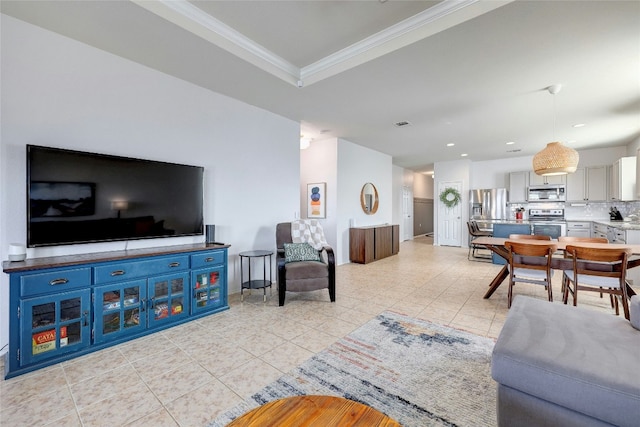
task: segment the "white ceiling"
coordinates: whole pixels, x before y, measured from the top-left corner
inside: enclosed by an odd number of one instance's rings
[[[1,0],[2,12],[300,122],[304,133],[316,140],[336,136],[393,156],[394,164],[421,172],[434,162],[460,159],[463,153],[473,161],[533,155],[554,139],[578,149],[625,145],[640,136],[640,1],[398,1],[204,1],[200,0],[22,1]],[[544,88],[559,82],[563,90],[553,97]],[[410,126],[394,127],[398,121],[409,121]]]

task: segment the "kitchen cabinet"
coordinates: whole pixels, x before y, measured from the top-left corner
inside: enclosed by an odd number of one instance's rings
[[[92,352],[184,322],[228,308],[227,295],[227,245],[194,244],[171,247],[142,249],[45,258],[3,263],[3,271],[9,274],[9,348],[4,357],[5,377],[9,378]]]
[[[576,237],[591,237],[591,222],[587,221],[567,221],[567,236]]]
[[[630,244],[635,245],[640,244],[640,230],[636,229],[626,229],[621,226],[607,226],[603,224],[594,223],[594,227],[596,224],[599,228],[603,227],[607,229],[607,236],[610,243],[623,244]],[[635,268],[627,270],[627,281],[631,283],[629,284],[636,285],[640,283],[640,269]]]
[[[592,230],[592,237],[607,238],[608,240],[608,226],[600,223],[594,222],[593,221]]]
[[[531,171],[529,173],[529,186],[537,185],[558,184],[566,184],[566,175],[543,176],[537,175],[535,172]]]
[[[567,201],[604,201],[608,200],[607,189],[607,178],[608,170],[607,166],[596,166],[592,167],[578,168],[575,173],[566,175],[566,183]]]
[[[640,245],[640,230],[635,229],[633,230],[625,230],[625,244]],[[631,285],[636,286],[640,284],[640,268],[632,268],[627,271],[627,279]]]
[[[510,203],[526,203],[527,199],[527,189],[529,185],[529,171],[523,171],[521,172],[511,172],[509,175],[509,195],[508,195]]]
[[[629,201],[636,200],[636,157],[622,157],[612,165],[610,177],[610,199],[612,200]]]

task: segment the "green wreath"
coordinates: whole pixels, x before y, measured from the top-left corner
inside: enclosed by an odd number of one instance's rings
[[[448,208],[452,208],[456,206],[460,203],[461,197],[460,193],[454,188],[448,187],[443,190],[440,195],[439,200]]]

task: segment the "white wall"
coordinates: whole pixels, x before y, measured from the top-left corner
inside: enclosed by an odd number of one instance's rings
[[[355,220],[357,226],[362,226],[392,223],[393,215],[392,160],[391,156],[357,145],[342,139],[338,139],[337,173],[338,193],[337,206],[338,210],[337,223],[336,263],[341,264],[349,262],[349,234],[350,220]],[[370,182],[376,186],[379,196],[379,207],[376,214],[368,215],[363,212],[360,203],[360,194],[363,184]]]
[[[216,223],[216,239],[231,244],[229,251],[229,293],[239,292],[238,252],[253,249],[275,249],[275,223],[291,219],[299,209],[300,167],[299,139],[300,131],[298,123],[201,88],[121,58],[12,18],[1,15],[1,50],[2,122],[0,156],[1,179],[0,214],[0,257],[6,260],[9,242],[26,242],[25,144],[35,144],[205,166],[205,223]],[[30,249],[27,256],[38,257],[124,249],[126,243],[109,243]],[[8,276],[3,274],[0,279],[0,349],[8,341]],[[200,237],[158,239],[130,242],[129,248],[205,241]]]
[[[393,183],[392,186],[393,199],[392,216],[392,224],[399,224],[400,241],[409,240],[413,240],[413,188],[414,174],[412,171],[396,166],[392,166]],[[407,206],[407,213],[409,216],[405,222],[403,200],[405,187],[409,193],[409,202]]]
[[[640,136],[636,138],[631,142],[627,145],[627,151],[625,155],[626,156],[636,156],[637,152],[640,148]]]
[[[413,187],[414,197],[418,198],[433,199],[434,197],[434,178],[430,175],[419,173],[414,173]]]
[[[325,233],[325,237],[330,246],[334,249],[334,255],[336,255],[337,235],[336,231],[337,221],[337,138],[332,138],[319,141],[313,141],[308,149],[300,150],[300,218],[307,218],[307,184],[314,183],[326,182],[326,219],[319,219]]]

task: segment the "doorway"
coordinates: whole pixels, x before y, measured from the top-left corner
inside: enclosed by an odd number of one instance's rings
[[[433,235],[434,204],[434,199],[418,198],[413,198],[414,214],[414,236],[425,235]]]

